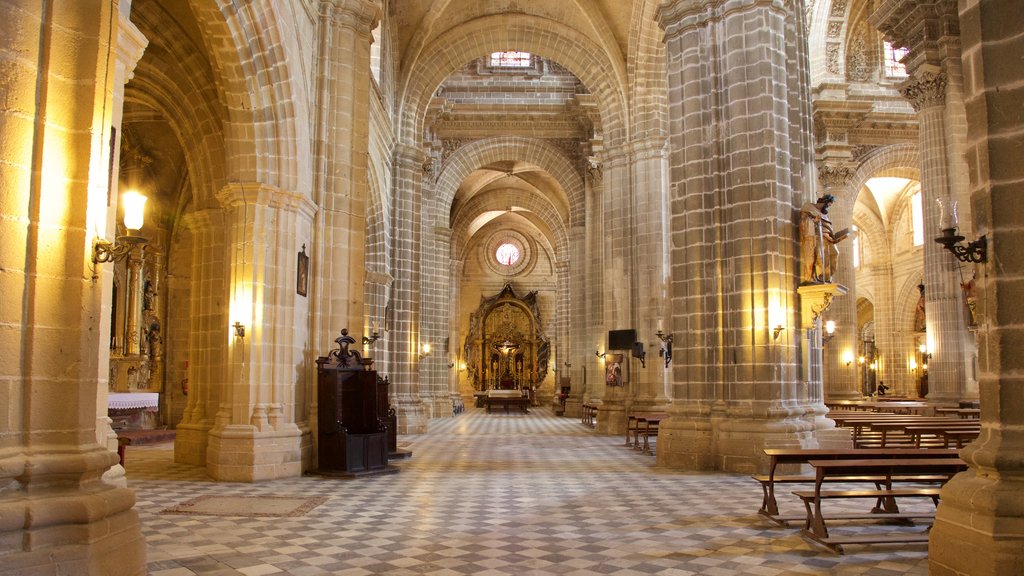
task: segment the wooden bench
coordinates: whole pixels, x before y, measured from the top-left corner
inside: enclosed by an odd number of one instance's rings
[[[950,478],[957,473],[966,469],[966,464],[958,458],[938,458],[919,458],[815,459],[808,462],[815,470],[815,482],[813,491],[793,491],[804,502],[806,514],[805,524],[801,532],[804,537],[839,553],[843,553],[843,545],[854,544],[919,542],[928,535],[919,533],[895,532],[863,534],[852,536],[830,536],[822,506],[824,500],[873,498],[881,501],[867,515],[843,515],[842,519],[895,519],[930,518],[935,513],[900,513],[895,498],[930,498],[937,506],[940,487],[910,488],[884,488],[872,490],[823,490],[822,486],[831,478],[841,478],[860,475],[871,475],[889,477],[933,477],[939,474]]]
[[[791,517],[781,516],[779,510],[775,494],[775,483],[810,483],[815,481],[816,476],[798,475],[779,475],[779,466],[807,464],[810,460],[863,458],[888,459],[958,458],[958,451],[951,449],[937,449],[927,450],[908,448],[864,449],[780,448],[782,449],[764,449],[764,453],[769,457],[769,471],[767,475],[757,474],[751,476],[760,483],[763,493],[763,499],[759,513],[777,523],[785,525],[788,521],[802,518],[801,516]],[[878,475],[856,473],[847,475],[847,482],[878,482]],[[833,477],[829,481],[840,481]],[[903,478],[896,478],[897,482]]]
[[[638,418],[638,429],[636,433],[637,444],[633,449],[639,449],[644,454],[653,455],[650,440],[652,437],[656,439],[659,431],[660,421],[668,417],[668,414],[657,414],[644,417]],[[642,444],[639,442],[642,438]]]
[[[592,428],[596,427],[596,416],[598,408],[597,404],[586,402],[581,405],[581,423]]]

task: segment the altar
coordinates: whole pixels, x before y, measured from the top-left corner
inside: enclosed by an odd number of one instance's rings
[[[109,393],[108,398],[108,415],[111,419],[113,429],[118,430],[139,430],[152,429],[156,427],[157,415],[159,404],[159,393],[153,392],[135,392],[131,393]]]

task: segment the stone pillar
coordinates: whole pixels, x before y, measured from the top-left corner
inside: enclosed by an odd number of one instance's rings
[[[226,236],[225,267],[229,275],[226,298],[229,303],[227,321],[219,326],[208,326],[212,335],[227,343],[227,369],[212,427],[209,431],[206,459],[207,474],[218,480],[252,481],[299,476],[302,472],[300,431],[296,424],[296,384],[313,375],[295,376],[295,366],[302,364],[303,350],[295,344],[302,341],[302,331],[295,326],[297,272],[296,257],[300,250],[298,224],[301,219],[308,226],[314,209],[304,194],[285,191],[257,183],[232,183],[216,195],[225,209]]]
[[[581,417],[581,404],[588,399],[586,371],[589,361],[587,348],[590,344],[587,340],[590,318],[588,314],[586,290],[587,283],[586,270],[587,253],[586,246],[587,231],[582,222],[572,222],[569,233],[570,255],[568,263],[569,272],[567,276],[569,300],[567,308],[566,332],[567,336],[565,347],[566,354],[560,360],[561,364],[559,370],[570,376],[570,394],[566,402],[566,417]]]
[[[447,227],[436,225],[423,230],[424,244],[422,251],[422,271],[423,279],[420,296],[423,308],[431,313],[421,315],[420,341],[431,343],[431,354],[423,357],[420,363],[420,391],[431,418],[452,417],[453,406],[448,383],[448,375],[451,370],[457,344],[451,341],[448,329],[449,309],[453,279],[448,273],[451,251],[452,230]],[[423,216],[440,225],[442,211],[447,220],[447,212],[436,207]],[[432,205],[438,201],[432,197],[428,202]]]
[[[855,272],[853,265],[853,240],[847,239],[839,246],[839,260],[834,281],[847,288],[848,293],[832,302],[824,318],[835,322],[836,328],[831,338],[822,332],[822,338],[830,338],[823,345],[823,370],[824,400],[861,398],[855,361],[858,348],[858,341]],[[821,160],[818,169],[818,176],[822,192],[818,195],[831,194],[837,199],[829,211],[835,232],[853,225],[853,210],[857,192],[850,188],[855,169],[847,159],[841,160]]]
[[[461,386],[460,379],[467,373],[461,367],[465,362],[463,346],[464,338],[460,330],[462,325],[458,316],[461,293],[461,279],[465,264],[463,260],[459,260],[449,257],[447,269],[449,282],[448,305],[448,323],[449,361],[454,364],[448,372],[449,394],[453,407],[460,407],[465,405],[460,390]],[[472,392],[472,384],[470,383],[467,388]]]
[[[5,415],[0,421],[0,527],[4,574],[68,574],[145,575],[146,552],[132,490],[105,482],[102,475],[118,463],[117,455],[98,442],[97,418],[99,389],[106,387],[105,362],[109,331],[101,331],[103,293],[110,290],[109,264],[92,263],[93,242],[101,235],[113,240],[110,214],[117,209],[116,190],[110,190],[111,146],[115,83],[125,80],[117,77],[117,57],[118,25],[128,17],[112,13],[119,4],[94,0],[66,3],[8,0],[3,3],[5,22],[0,57],[4,63],[1,116],[4,146],[0,146],[0,180],[3,190],[0,206],[0,281],[2,285],[0,349],[6,357],[0,365],[0,399]],[[97,281],[102,271],[107,282]]]
[[[176,427],[175,446],[175,462],[200,466],[206,466],[208,437],[220,400],[220,395],[225,379],[229,318],[226,298],[228,287],[226,271],[225,222],[223,210],[209,209],[187,214],[182,223],[190,229],[192,236],[192,267],[190,277],[189,332],[190,336],[187,377],[190,385],[187,403],[182,419]]]
[[[669,309],[667,298],[668,270],[668,253],[667,143],[664,139],[655,138],[634,143],[632,147],[632,183],[630,197],[634,205],[634,216],[632,241],[634,266],[633,279],[636,299],[634,315],[638,341],[644,344],[647,366],[642,368],[639,362],[634,363],[636,377],[634,409],[649,410],[665,409],[669,403],[666,388],[669,373],[662,358],[657,355],[663,344],[655,334],[664,328]]]
[[[672,315],[670,329],[674,334],[672,418],[661,424],[657,460],[663,466],[748,472],[764,467],[763,447],[819,444],[819,431],[834,424],[820,416],[825,409],[801,381],[800,352],[802,344],[796,288],[798,271],[795,220],[799,206],[813,199],[813,182],[810,134],[810,105],[803,3],[756,3],[725,0],[665,0],[656,17],[665,31],[670,133],[669,181]]]
[[[596,348],[603,353],[622,355],[624,382],[622,386],[604,386],[595,426],[597,433],[618,435],[625,433],[627,406],[636,390],[634,368],[640,365],[631,358],[630,350],[608,350],[607,332],[611,330],[635,328],[635,281],[636,267],[634,245],[634,203],[629,200],[635,193],[631,184],[629,151],[626,145],[609,150],[602,164],[599,212],[603,230],[598,239],[602,257],[594,260],[600,265],[593,270],[595,277],[594,285],[603,289],[598,298],[602,305],[601,322],[593,333]],[[605,370],[610,360],[606,355],[596,363],[595,381],[605,382]],[[599,221],[595,217],[588,222]]]
[[[370,65],[371,32],[379,17],[379,6],[371,0],[321,0],[319,4],[320,43],[317,47],[317,102],[314,139],[314,200],[319,207],[311,250],[310,301],[315,330],[313,344],[316,355],[326,355],[343,328],[348,328],[351,334],[363,333],[366,222],[369,188],[367,174],[371,78]]]
[[[967,390],[966,362],[971,334],[967,331],[960,262],[932,239],[940,234],[936,199],[955,200],[965,198],[967,167],[965,163],[963,80],[956,0],[885,0],[869,19],[894,45],[909,48],[909,53],[904,60],[909,76],[900,89],[918,113],[923,215],[925,232],[924,265],[927,337],[932,356],[928,363],[929,385],[928,400],[934,402],[955,402],[965,397]],[[970,207],[963,201],[962,214],[964,222],[970,221]],[[969,236],[971,230],[962,228],[962,232]]]
[[[129,19],[130,3],[123,3],[119,6],[116,53],[115,62],[110,126],[121,126],[125,85],[134,75],[134,70],[148,44],[148,40]],[[100,348],[99,379],[97,402],[97,440],[114,452],[118,447],[117,435],[111,427],[111,421],[108,414],[110,348],[105,346]],[[110,334],[111,328],[112,289],[114,265],[109,265],[94,271],[101,278],[101,311],[99,315],[99,334]],[[109,164],[109,182],[119,182],[120,130],[110,136],[114,139],[111,148],[116,157]],[[114,238],[117,218],[117,204],[112,202],[107,207],[103,228],[108,238]],[[103,476],[106,481],[126,485],[122,469],[112,469]]]
[[[394,199],[392,217],[392,238],[393,242],[392,269],[394,277],[392,302],[393,324],[389,338],[391,362],[391,384],[395,399],[399,434],[418,434],[426,431],[429,407],[424,404],[419,376],[421,281],[421,198],[420,189],[426,155],[419,148],[398,143],[395,153]]]
[[[1024,96],[1024,70],[1020,56],[1024,51],[1024,38],[1018,25],[1024,18],[1024,8],[1018,0],[962,0],[959,4],[959,21],[962,27],[967,129],[966,154],[970,177],[969,187],[975,229],[988,237],[988,260],[979,272],[978,323],[979,327],[981,436],[960,452],[970,469],[954,477],[944,488],[929,542],[929,573],[934,576],[1007,576],[1018,574],[1024,563],[1024,402],[1024,360],[1019,343],[1024,335],[1020,317],[1023,270],[1018,256],[1024,228],[1024,162],[1020,162],[1020,135],[1024,130],[1024,117],[1019,114]]]

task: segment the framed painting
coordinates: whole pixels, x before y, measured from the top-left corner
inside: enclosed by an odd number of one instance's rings
[[[614,354],[610,353],[605,356],[606,386],[622,386],[624,381],[623,378],[623,368],[624,354]]]

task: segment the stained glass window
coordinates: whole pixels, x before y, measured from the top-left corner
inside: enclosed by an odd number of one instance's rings
[[[499,246],[496,252],[496,258],[499,263],[506,266],[511,266],[517,263],[520,257],[520,252],[518,247],[512,243],[506,242]]]

